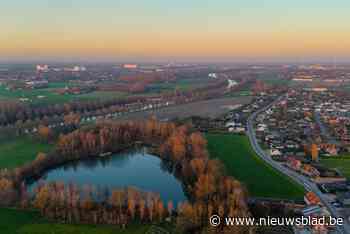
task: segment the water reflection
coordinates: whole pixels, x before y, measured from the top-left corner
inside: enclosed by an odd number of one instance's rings
[[[138,149],[102,158],[79,161],[72,162],[63,166],[48,171],[41,179],[47,182],[60,181],[66,184],[73,183],[83,187],[87,185],[93,186],[93,190],[98,192],[96,196],[101,200],[109,195],[111,190],[117,188],[123,188],[131,186],[135,187],[143,191],[155,192],[160,194],[161,199],[165,202],[172,200],[175,204],[186,199],[181,182],[173,176],[171,165],[162,161],[157,157],[146,152],[145,149]],[[31,192],[39,183],[35,182],[28,185]]]

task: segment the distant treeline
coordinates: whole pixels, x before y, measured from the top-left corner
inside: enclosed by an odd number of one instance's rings
[[[29,105],[15,101],[5,100],[7,101],[0,101],[0,126],[16,125],[20,126],[31,126],[33,123],[46,125],[46,123],[58,120],[64,115],[71,113],[79,114],[83,117],[96,116],[101,116],[118,112],[124,112],[138,107],[141,108],[147,104],[168,101],[172,101],[177,104],[193,101],[213,98],[217,98],[223,95],[223,90],[227,85],[227,81],[218,81],[213,84],[190,91],[180,91],[164,93],[152,96],[144,96],[140,95],[136,96],[131,96],[115,99],[79,101],[74,101],[62,104],[46,105]]]

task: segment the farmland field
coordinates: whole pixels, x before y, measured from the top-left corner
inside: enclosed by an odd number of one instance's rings
[[[287,86],[290,82],[289,80],[282,77],[277,73],[269,72],[265,73],[259,74],[258,79],[264,82],[269,85],[283,86]]]
[[[5,141],[0,142],[0,169],[5,168],[12,169],[18,166],[20,166],[35,159],[38,152],[47,152],[51,150],[53,146],[43,143],[38,142],[33,139],[27,138],[22,137],[15,140],[11,140]]]
[[[39,104],[59,103],[66,102],[72,99],[74,97],[71,95],[61,95],[53,91],[54,89],[59,88],[65,87],[65,83],[51,83],[48,88],[29,90],[7,90],[5,86],[0,86],[0,98],[17,100],[21,98],[26,98],[30,99],[32,103]],[[43,97],[38,97],[41,96]]]
[[[66,82],[54,82],[49,84],[48,88],[37,89],[31,90],[32,89],[26,90],[7,90],[5,86],[0,86],[0,99],[13,100],[18,100],[21,98],[28,98],[31,103],[38,104],[46,104],[61,103],[68,102],[74,100],[80,100],[103,99],[110,99],[124,97],[127,95],[121,92],[106,92],[96,91],[89,93],[76,95],[70,94],[59,94],[55,92],[55,89],[62,88],[69,86],[74,86],[70,83]]]
[[[125,115],[120,118],[125,119],[131,119],[135,120],[146,119],[153,115],[159,119],[163,119],[184,118],[195,115],[197,116],[210,117],[216,117],[222,114],[227,113],[229,107],[236,104],[246,104],[251,101],[251,97],[247,96],[241,96],[243,97],[225,98],[215,99],[203,101],[196,102],[180,105],[162,108],[163,109],[149,111],[130,113]]]
[[[259,158],[258,157],[253,150],[247,137],[239,135],[219,134],[207,134],[208,148],[211,158],[218,158],[224,163],[227,174],[234,177],[243,183],[248,189],[250,195],[256,197],[280,198],[283,199],[292,199],[297,200],[302,199],[304,192],[302,188],[298,185],[297,185],[288,178],[276,171]]]
[[[206,78],[199,79],[182,79],[175,81],[177,82],[162,83],[158,83],[151,85],[151,86],[148,90],[148,92],[159,93],[166,91],[171,91],[178,90],[185,91],[190,90],[195,88],[199,88],[204,86],[207,85],[208,80],[207,78]]]
[[[347,156],[337,156],[330,158],[322,158],[320,162],[325,166],[332,169],[336,169],[344,176],[348,179],[350,179],[350,155],[345,155]]]
[[[103,99],[102,100],[106,99],[110,99],[126,97],[129,94],[121,92],[103,91],[94,91],[94,92],[78,95],[77,98],[81,100],[99,99]]]

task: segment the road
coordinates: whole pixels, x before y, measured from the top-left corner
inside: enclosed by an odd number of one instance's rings
[[[320,191],[316,184],[312,182],[306,177],[286,167],[275,161],[268,155],[266,153],[261,147],[258,143],[256,137],[253,123],[257,115],[269,109],[275,104],[284,98],[284,96],[281,96],[273,102],[267,106],[259,110],[254,113],[248,118],[247,125],[247,133],[252,147],[258,156],[267,163],[277,170],[289,177],[308,191],[314,192],[320,199],[322,203],[328,210],[332,217],[338,218],[342,216],[339,213],[330,203],[327,199],[325,195]],[[347,219],[344,217],[344,225],[335,227],[339,233],[350,234],[350,226]]]

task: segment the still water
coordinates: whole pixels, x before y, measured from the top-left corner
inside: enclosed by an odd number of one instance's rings
[[[159,158],[146,152],[145,148],[136,150],[129,151],[112,155],[104,158],[85,160],[73,162],[46,172],[39,181],[48,182],[60,181],[66,184],[73,183],[81,187],[85,185],[91,185],[97,188],[103,189],[107,188],[111,190],[130,186],[135,187],[142,191],[157,192],[165,203],[171,200],[176,204],[186,199],[181,183],[166,167]],[[29,185],[29,190],[33,190],[38,185],[38,181]]]

